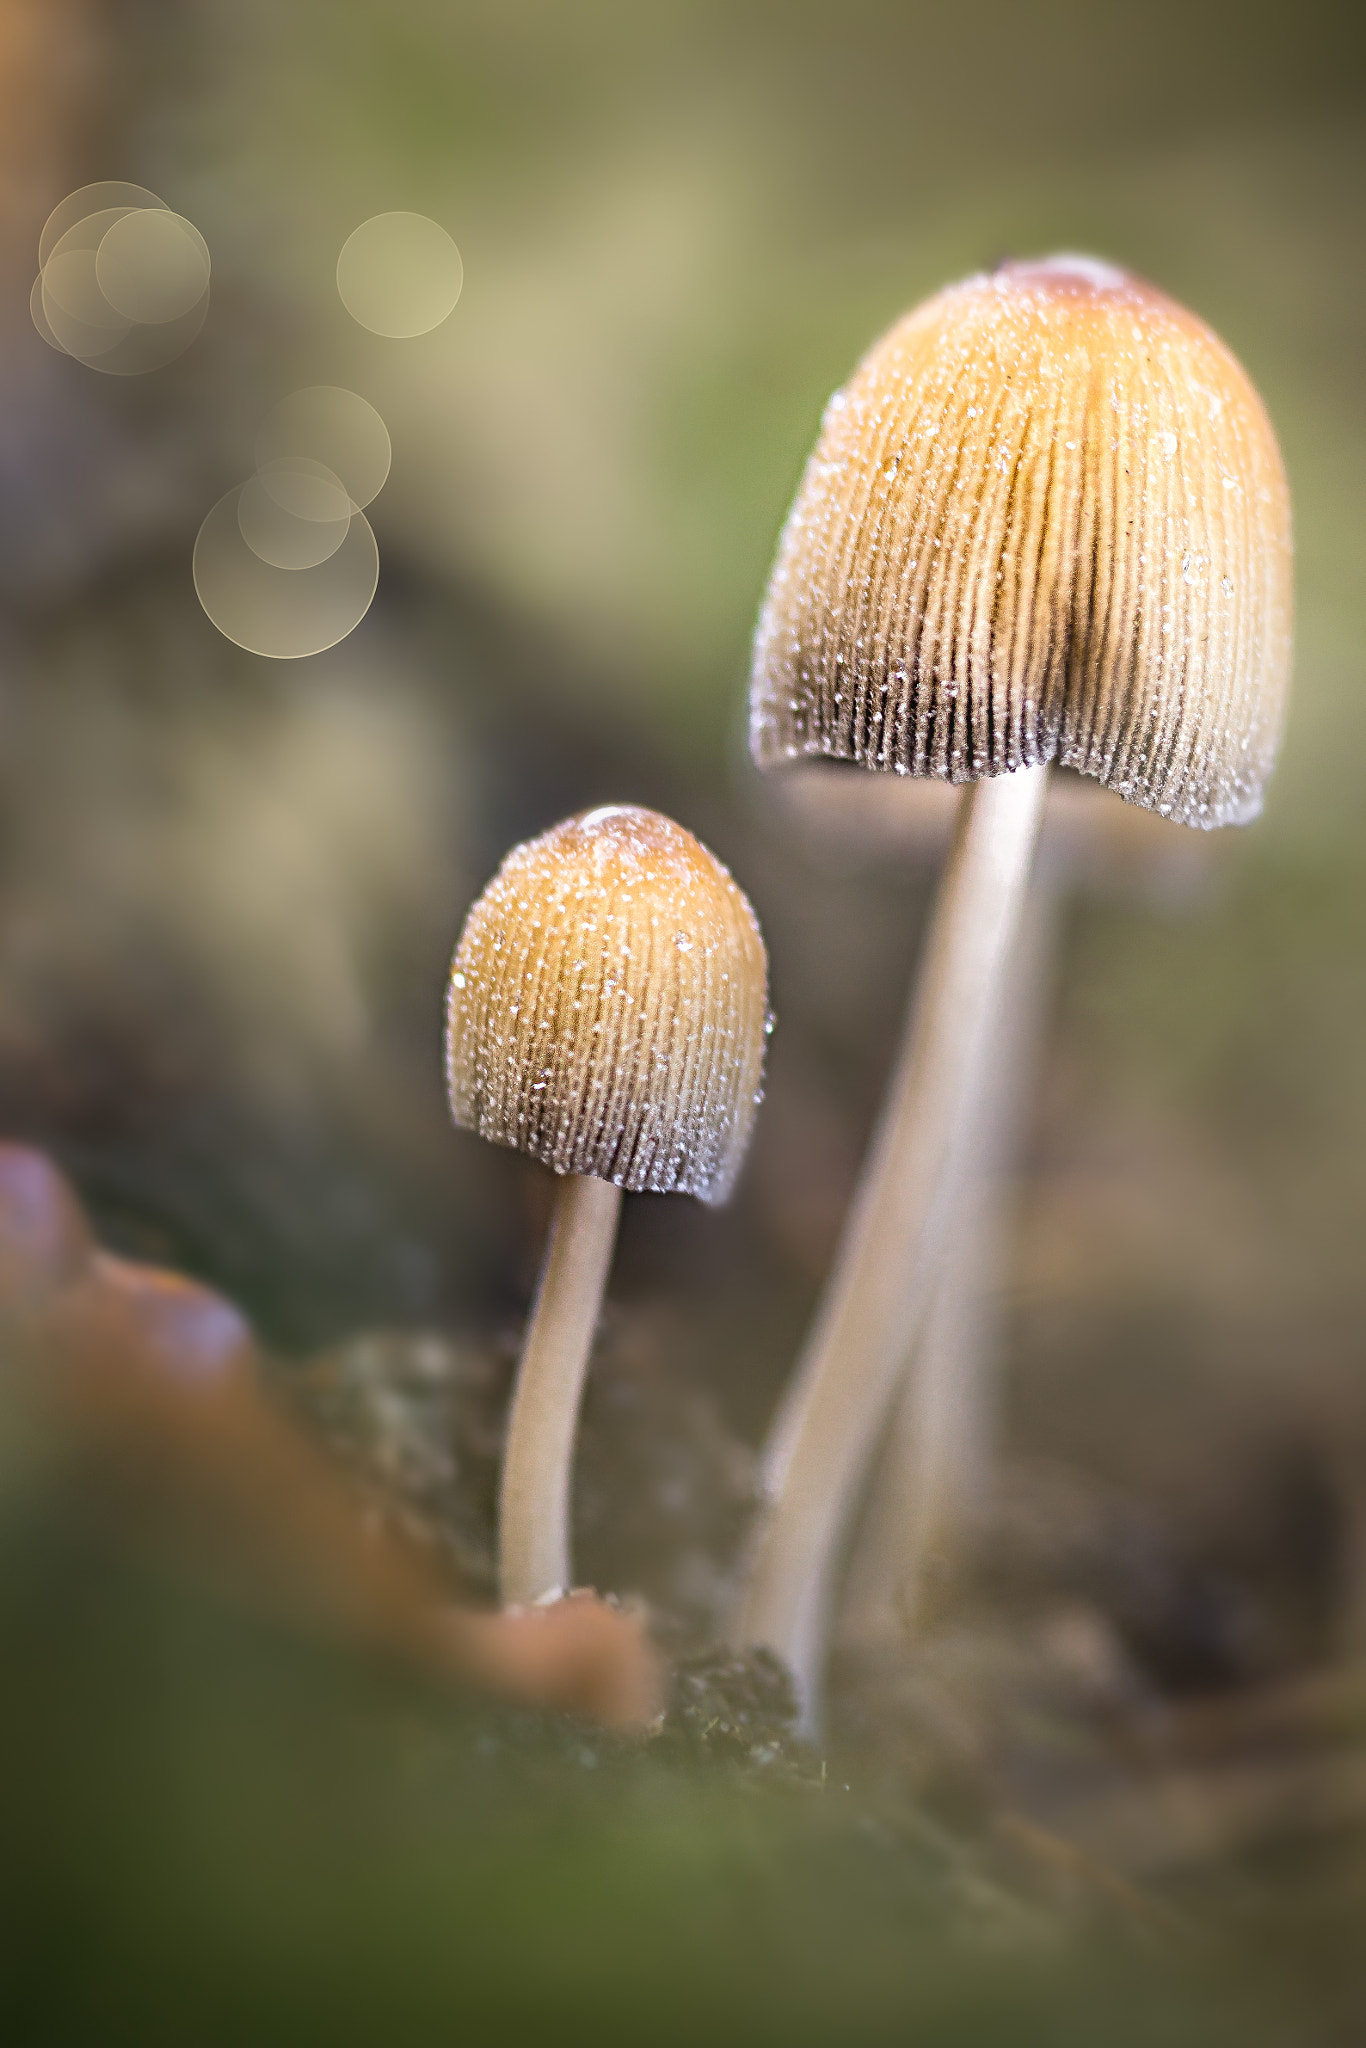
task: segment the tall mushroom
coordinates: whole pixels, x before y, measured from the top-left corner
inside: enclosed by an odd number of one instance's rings
[[[754,912],[724,867],[692,835],[657,812],[611,805],[572,819],[512,852],[469,914],[451,969],[447,1019],[447,1078],[455,1123],[538,1159],[561,1177],[548,1244],[516,1381],[503,1471],[500,1510],[500,1574],[505,1605],[523,1605],[569,1586],[569,1473],[582,1384],[615,1237],[622,1191],[689,1192],[713,1204],[729,1195],[748,1142],[760,1089],[767,1022],[767,960]]]
[[[1050,761],[1070,766],[1169,819],[1206,829],[1255,818],[1278,745],[1290,659],[1289,499],[1274,433],[1245,373],[1205,324],[1147,284],[1093,259],[1061,256],[969,278],[912,311],[878,342],[830,404],[780,544],[755,640],[750,745],[761,768],[823,755],[877,770],[969,782],[898,1064],[816,1321],[770,1440],[765,1472],[770,1495],[733,1630],[738,1640],[766,1643],[786,1657],[813,1722],[836,1567],[852,1507],[927,1304],[952,1211],[954,1170],[983,1073],[991,1017],[1020,911]]]

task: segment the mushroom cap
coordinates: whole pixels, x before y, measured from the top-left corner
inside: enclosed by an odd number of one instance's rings
[[[817,754],[956,783],[1056,759],[1168,818],[1207,828],[1256,817],[1280,738],[1290,659],[1291,544],[1288,490],[1274,432],[1242,368],[1203,322],[1144,282],[1090,258],[1061,257],[1009,264],[946,289],[905,316],[874,346],[830,405],[780,542],[756,637],[751,688],[751,747],[761,768]]]
[[[767,959],[755,913],[727,871],[689,832],[657,813],[633,806],[608,806],[585,813],[514,849],[470,912],[453,961],[447,1002],[447,1080],[455,1123],[542,1161],[558,1172],[595,1176],[632,1191],[689,1192],[716,1203],[730,1192],[748,1141],[759,1096],[767,1025]]]

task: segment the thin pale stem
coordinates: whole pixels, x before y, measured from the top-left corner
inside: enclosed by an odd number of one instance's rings
[[[614,1247],[622,1194],[614,1184],[589,1176],[567,1175],[559,1180],[547,1247],[517,1375],[503,1468],[500,1504],[500,1587],[505,1606],[525,1605],[570,1586],[569,1516],[572,1457],[584,1377]]]
[[[933,1588],[956,1563],[985,1505],[994,1453],[999,1402],[1001,1294],[1008,1253],[1010,1197],[1034,1084],[1056,953],[1061,871],[1057,858],[1040,860],[1030,884],[992,1028],[982,1087],[976,1091],[965,1147],[957,1207],[931,1308],[906,1372],[857,1542],[841,1607],[840,1636],[863,1646],[915,1635],[933,1602]]]
[[[955,1192],[955,1173],[1028,878],[1046,783],[1046,767],[1032,767],[975,783],[964,797],[897,1068],[822,1304],[770,1441],[763,1472],[769,1505],[761,1518],[745,1589],[731,1632],[738,1644],[765,1644],[781,1654],[796,1678],[806,1728],[815,1729],[836,1572],[852,1511],[934,1286]]]

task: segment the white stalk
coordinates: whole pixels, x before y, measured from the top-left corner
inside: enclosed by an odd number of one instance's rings
[[[595,1177],[569,1174],[559,1178],[549,1238],[517,1374],[502,1475],[500,1506],[500,1589],[504,1606],[520,1606],[568,1590],[571,1583],[569,1522],[572,1458],[584,1378],[615,1242],[621,1202],[621,1188]]]
[[[763,1470],[767,1499],[731,1638],[739,1644],[765,1644],[783,1657],[796,1678],[805,1728],[816,1728],[834,1585],[849,1522],[912,1345],[928,1308],[953,1207],[954,1178],[1019,917],[1041,814],[1048,770],[1041,765],[978,781],[965,794],[897,1067],[833,1270],[802,1359],[771,1436]]]
[[[1029,887],[966,1140],[958,1207],[934,1299],[903,1385],[852,1561],[841,1614],[840,1635],[862,1646],[911,1638],[933,1605],[933,1586],[951,1572],[985,1509],[995,1454],[999,1405],[1002,1293],[1008,1262],[1011,1199],[1027,1115],[1034,1101],[1042,1028],[1053,979],[1062,865],[1055,855],[1041,858]]]

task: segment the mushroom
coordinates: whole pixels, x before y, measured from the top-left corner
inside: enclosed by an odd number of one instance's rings
[[[880,770],[972,784],[962,803],[902,1050],[824,1297],[769,1442],[765,1470],[769,1495],[732,1632],[786,1657],[813,1726],[836,1567],[855,1500],[928,1304],[954,1210],[954,1182],[987,1058],[990,1024],[1023,902],[1049,764],[1057,760],[1166,818],[1207,829],[1256,817],[1279,741],[1290,658],[1289,498],[1273,430],[1244,372],[1205,324],[1141,280],[1087,257],[1010,263],[945,290],[897,323],[831,401],[781,541],[756,634],[751,693],[751,752],[763,769],[822,755]]]
[[[583,1380],[616,1233],[622,1191],[687,1192],[717,1204],[729,1195],[747,1145],[759,1096],[767,1022],[767,961],[755,913],[724,867],[691,834],[656,812],[625,805],[594,809],[513,850],[469,914],[452,964],[447,1009],[447,1079],[454,1122],[539,1160],[561,1177],[545,1256],[517,1375],[500,1491],[500,1574],[503,1603],[514,1607],[557,1595],[570,1585],[568,1522],[572,1451]]]

